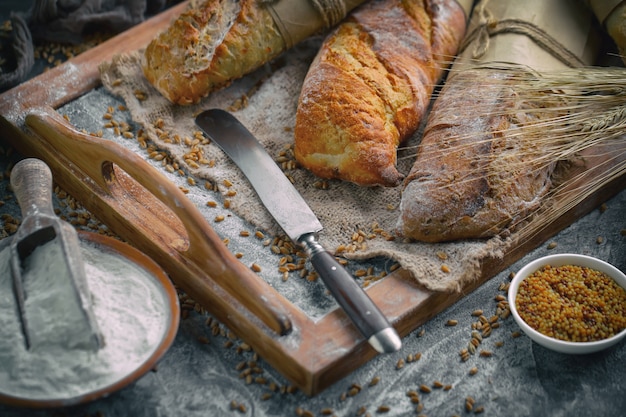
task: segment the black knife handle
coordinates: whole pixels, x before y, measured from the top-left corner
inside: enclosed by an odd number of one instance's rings
[[[308,234],[301,237],[300,241],[310,257],[313,266],[333,296],[357,328],[374,348],[380,352],[393,352],[399,350],[401,343],[398,334],[362,287],[360,287],[350,273],[327,251],[316,241],[314,234]]]

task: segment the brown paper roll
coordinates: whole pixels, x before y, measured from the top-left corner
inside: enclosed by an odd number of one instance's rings
[[[614,41],[618,49],[624,63],[626,64],[626,1],[622,0],[587,0],[587,2],[594,13],[598,20],[603,26],[609,35]]]
[[[457,62],[480,64],[488,62],[503,62],[528,66],[537,70],[553,70],[570,67],[594,65],[599,37],[593,28],[593,18],[584,4],[567,0],[529,0],[522,2],[515,0],[481,0],[474,8],[467,35],[460,58]]]
[[[299,42],[322,29],[327,29],[337,24],[353,9],[366,0],[278,0],[276,1],[267,1],[266,5],[271,14],[276,25],[284,39],[287,48],[290,48]]]
[[[619,5],[624,6],[625,1],[621,0],[585,0],[594,13],[599,22],[604,24],[606,20],[614,11]]]

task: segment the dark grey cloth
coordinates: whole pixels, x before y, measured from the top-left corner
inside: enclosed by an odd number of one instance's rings
[[[11,47],[15,63],[14,68],[0,73],[0,90],[5,90],[18,84],[24,80],[34,65],[33,53],[34,47],[33,42],[55,42],[68,44],[77,44],[81,42],[86,34],[98,31],[115,34],[124,31],[141,22],[147,17],[181,0],[35,0],[33,7],[23,15],[15,13],[11,16],[13,35]]]
[[[167,0],[37,0],[30,14],[29,25],[33,33],[33,39],[51,42],[78,43],[87,31],[104,30],[114,33],[119,33],[143,21],[146,15],[159,11],[165,6]]]
[[[30,70],[34,64],[34,54],[32,44],[32,38],[27,24],[23,17],[17,14],[11,13],[12,35],[11,45],[15,63],[15,70],[8,72],[0,72],[0,91],[18,84],[27,77]]]

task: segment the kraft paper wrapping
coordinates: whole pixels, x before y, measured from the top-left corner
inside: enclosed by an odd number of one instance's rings
[[[290,48],[322,29],[328,29],[337,24],[353,9],[366,1],[364,0],[278,0],[274,1],[268,0],[266,5],[285,42],[287,48]],[[470,16],[474,0],[456,0],[465,12],[466,16]],[[321,6],[327,13],[320,12]]]
[[[474,8],[463,50],[455,64],[482,64],[490,62],[503,62],[531,67],[536,70],[558,70],[563,68],[594,65],[599,38],[597,32],[593,30],[593,17],[582,2],[567,0],[530,0],[522,2],[515,0],[497,0],[487,1],[483,0],[478,2]]]
[[[284,40],[287,48],[291,48],[301,41],[322,29],[328,29],[338,23],[353,9],[365,1],[363,0],[278,0],[276,1],[267,1],[266,6],[270,12],[274,21]]]
[[[615,12],[619,5],[623,7],[626,3],[622,0],[586,0],[586,2],[592,10],[599,21],[604,24],[607,18]]]
[[[587,0],[588,5],[592,10],[597,18],[609,35],[614,41],[618,49],[624,64],[626,64],[626,1],[622,0]]]

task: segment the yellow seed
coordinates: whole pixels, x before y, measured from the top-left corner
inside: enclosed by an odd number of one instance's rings
[[[456,326],[458,323],[458,321],[453,319],[449,319],[446,323],[446,326]]]
[[[522,281],[516,300],[517,307],[523,320],[535,329],[548,336],[563,340],[577,342],[586,342],[604,339],[626,328],[626,291],[610,277],[599,271],[573,265],[545,266]]]
[[[487,325],[483,327],[481,334],[483,338],[489,337],[491,335],[492,331],[492,327],[488,325]]]
[[[251,266],[251,269],[256,272],[261,272],[261,268],[257,263],[253,263]]]
[[[377,376],[373,377],[369,384],[369,386],[373,386],[377,385],[380,381],[380,376]]]
[[[445,273],[449,273],[450,272],[450,268],[446,265],[444,263],[441,267],[441,271]]]
[[[472,411],[474,404],[475,400],[471,397],[467,397],[465,401],[465,408],[467,412],[468,412]]]

